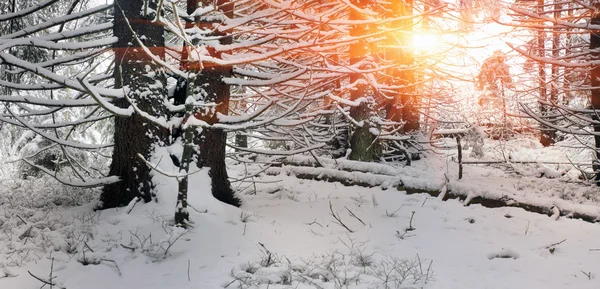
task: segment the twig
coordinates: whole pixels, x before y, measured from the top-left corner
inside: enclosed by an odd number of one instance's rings
[[[427,278],[429,276],[433,261],[434,260],[431,260],[427,270],[426,276],[425,277]]]
[[[86,243],[88,242],[84,241],[84,246],[88,248],[88,250],[92,252],[93,254],[94,250]]]
[[[202,211],[199,210],[195,208],[195,207],[188,203],[188,207],[192,208],[193,210],[199,213],[206,213],[209,211],[206,209]]]
[[[366,223],[364,222],[358,217],[348,208],[345,205],[344,207],[349,213],[349,215],[355,218],[359,221],[365,226],[366,226]]]
[[[401,232],[397,230],[396,232],[398,236],[398,238],[399,238],[403,240],[405,236],[408,232],[408,230],[404,230],[406,231],[403,233],[399,233]]]
[[[49,281],[52,282],[53,278],[54,280],[53,273],[53,267],[54,259],[52,256],[51,261],[51,266],[49,276]],[[53,285],[51,282],[50,287],[50,289],[54,288],[53,287]]]
[[[135,249],[134,247],[127,246],[123,244],[120,244],[120,246],[126,249],[128,249],[132,251],[132,252],[136,250]]]
[[[590,281],[592,279],[591,272],[589,272],[587,273],[581,270],[580,270],[583,274],[587,276]]]
[[[266,254],[267,254],[267,259],[265,264],[263,264],[265,268],[266,267],[270,267],[272,264],[271,265],[272,259],[273,254],[272,256],[271,250],[270,252],[263,243],[259,242],[257,243],[264,249]]]
[[[138,197],[137,197],[132,200],[133,204],[131,205],[129,209],[126,213],[126,214],[130,214],[134,208],[137,203],[142,199]]]
[[[314,159],[317,166],[318,167],[325,167],[319,160],[312,150],[310,151],[309,152]]]
[[[48,280],[46,280],[37,276],[33,274],[29,271],[26,271],[30,274],[29,275],[46,285],[52,286],[50,287],[52,288],[54,286],[58,286],[58,285]],[[63,289],[67,289],[64,287],[60,287],[59,285],[59,288]]]
[[[187,269],[187,273],[188,281],[191,281],[190,274],[190,267],[191,261],[192,260],[188,259]]]
[[[404,204],[400,206],[397,210],[390,214],[387,210],[386,208],[386,215],[389,217],[394,217],[397,212],[404,206]]]
[[[26,245],[32,229],[33,227],[34,226],[30,226],[24,233],[19,236],[19,240],[20,239],[22,240],[24,238],[25,238],[24,245]]]
[[[229,283],[224,286],[223,288],[227,288],[228,287],[236,281],[238,281],[238,279],[235,279],[233,280]]]
[[[415,229],[412,225],[413,218],[415,214],[415,211],[412,211],[411,217],[409,223],[409,228],[406,229],[406,231],[411,231],[415,230]]]
[[[568,239],[564,239],[564,240],[551,244],[545,247],[545,249],[550,249],[550,248],[558,245],[566,241]]]
[[[332,203],[333,202],[329,201],[330,214],[335,220],[334,224],[335,223],[343,227],[351,233],[354,233],[354,231],[352,230],[344,224],[338,214],[336,214],[333,210]]]
[[[116,262],[116,261],[108,259],[101,259],[101,261],[110,262],[114,264],[116,269],[117,269],[119,276],[122,276],[121,270],[120,269]]]
[[[307,225],[311,225],[315,224],[318,225],[323,228],[323,226],[319,223],[316,221],[316,218],[314,221],[309,223],[304,223]]]
[[[429,197],[426,197],[424,201],[421,206],[421,207],[425,207],[424,206]]]
[[[19,216],[18,214],[17,217],[18,218],[25,224],[26,224],[28,223]]]
[[[247,175],[241,178],[234,179],[230,179],[230,183],[239,182],[256,177],[271,167],[271,164],[267,164],[266,166],[259,171],[254,173],[251,175]],[[273,182],[279,182],[282,180],[277,180]],[[255,181],[254,179],[253,182]]]
[[[47,285],[53,286],[56,285],[52,283],[47,280],[41,278],[36,276],[33,274],[28,270],[29,275],[41,282]]]
[[[197,173],[201,171],[202,171],[202,169],[198,169],[190,173],[173,173],[165,171],[162,170],[158,168],[158,164],[153,164],[146,160],[142,155],[138,153],[137,156],[151,169],[167,177],[173,178],[177,179],[196,174]]]
[[[165,248],[164,256],[167,256],[169,252],[169,251],[174,244],[185,234],[183,233],[181,234],[179,234],[176,238],[172,240],[169,237],[168,245],[166,249]]]

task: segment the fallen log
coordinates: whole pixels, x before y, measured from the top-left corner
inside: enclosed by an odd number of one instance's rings
[[[458,199],[463,202],[466,206],[473,204],[479,204],[485,207],[490,208],[512,207],[521,208],[529,212],[544,214],[549,216],[553,212],[552,208],[555,206],[545,206],[525,203],[517,201],[507,196],[497,199],[487,197],[479,196],[470,197],[465,194],[459,194],[453,191],[449,188],[442,200],[446,201],[450,199]],[[588,214],[566,209],[562,209],[560,212],[560,216],[574,219],[580,219],[587,222],[595,223],[600,222],[599,216]],[[425,193],[437,198],[441,191],[426,190],[415,188],[398,187],[399,190],[406,191],[407,195],[414,194]]]
[[[288,166],[280,168],[275,167],[269,168],[264,172],[268,175],[276,175],[285,174],[289,176],[292,175],[299,179],[318,180],[330,182],[338,182],[344,185],[349,186],[357,185],[364,187],[373,187],[382,186],[386,188],[389,187],[394,187],[401,183],[400,179],[392,176],[375,174],[370,173],[343,171],[335,169],[321,168]]]
[[[382,189],[395,188],[399,191],[404,191],[407,195],[416,194],[427,194],[433,197],[437,197],[441,194],[441,189],[432,189],[413,187],[404,184],[400,176],[393,176],[353,171],[353,172],[324,168],[287,166],[279,168],[269,168],[264,172],[268,175],[276,175],[285,174],[289,176],[293,176],[299,179],[316,180],[331,182],[337,182],[347,186],[378,187],[382,187]],[[450,199],[459,199],[466,206],[473,204],[479,204],[488,208],[512,207],[521,208],[529,212],[548,215],[553,212],[554,205],[550,206],[535,204],[519,201],[514,198],[504,195],[498,198],[492,196],[470,195],[452,190],[452,182],[446,184],[447,189],[442,200],[446,201]],[[560,216],[569,218],[578,219],[593,223],[600,222],[599,215],[590,214],[566,208],[560,208]]]
[[[396,176],[400,173],[402,168],[397,168],[389,165],[377,163],[372,163],[348,160],[336,160],[325,158],[318,158],[319,163],[327,168],[350,172],[360,172],[391,176]],[[311,167],[315,168],[319,166],[314,158],[300,155],[297,155],[284,158],[281,164],[289,166]]]
[[[591,166],[591,163],[577,163],[561,162],[539,161],[525,161],[511,160],[510,162],[504,161],[464,161],[461,163],[465,164],[478,165],[478,164],[482,165],[503,164],[538,164],[559,165],[577,165],[581,166],[584,165]]]

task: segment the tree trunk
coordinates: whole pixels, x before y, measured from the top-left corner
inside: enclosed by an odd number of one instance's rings
[[[196,128],[192,126],[184,128],[183,139],[183,150],[179,172],[185,175],[178,179],[178,191],[175,216],[174,219],[176,225],[180,227],[186,227],[189,220],[188,204],[187,200],[188,196],[189,182],[189,177],[188,177],[190,165],[192,161],[194,149],[194,141]],[[186,111],[191,112],[193,109],[192,105],[186,105]],[[188,113],[187,117],[189,117]]]
[[[377,140],[375,135],[371,132],[371,126],[367,120],[371,117],[375,108],[375,103],[371,98],[370,101],[362,101],[358,107],[353,107],[350,111],[350,116],[357,121],[363,121],[363,126],[356,126],[350,140],[352,150],[349,156],[349,159],[359,161],[371,162],[379,160],[381,153],[381,146]]]
[[[235,146],[241,148],[248,148],[248,134],[247,136],[248,131],[244,130],[235,133],[234,140]],[[235,105],[235,109],[236,109],[240,111],[247,111],[248,107],[247,102],[244,100],[239,100]],[[237,148],[236,151],[240,151]]]
[[[399,46],[408,47],[409,34],[400,32],[401,33],[390,33],[387,37],[387,47],[384,51],[384,57],[388,63],[394,63],[398,62],[402,63],[406,62],[404,55],[405,54]],[[402,108],[402,89],[397,89],[390,97],[385,106],[386,114],[386,119],[395,122],[400,123],[403,121]],[[404,10],[403,0],[393,0],[388,3],[386,12],[383,15],[384,18],[392,18],[404,16],[403,14]],[[399,68],[393,67],[387,72],[390,76],[388,83],[391,86],[395,86],[402,85],[402,74]],[[390,27],[405,27],[407,20],[401,20],[390,23]]]
[[[116,88],[126,87],[127,96],[136,101],[137,106],[142,110],[154,115],[163,115],[162,98],[166,96],[166,78],[159,68],[139,46],[126,22],[126,18],[137,35],[146,36],[142,41],[156,56],[164,58],[164,43],[163,28],[159,25],[151,22],[155,14],[143,15],[144,11],[152,11],[144,8],[144,0],[115,0],[113,33],[119,40],[114,46],[116,64],[114,74]],[[101,202],[100,208],[109,208],[126,205],[135,197],[140,197],[146,202],[151,200],[153,195],[152,191],[154,186],[150,176],[150,170],[146,164],[137,157],[138,153],[149,159],[153,144],[161,143],[165,140],[166,130],[162,129],[151,123],[138,114],[134,114],[130,117],[119,117],[115,118],[114,139],[115,143],[110,171],[110,175],[120,176],[121,181],[104,187],[100,198]],[[125,109],[130,104],[124,99],[119,99],[114,104]],[[151,1],[149,9],[156,5],[155,1]],[[152,71],[153,75],[145,74]]]
[[[591,105],[594,110],[600,110],[600,65],[595,64],[591,68]],[[593,130],[597,135],[594,136],[596,152],[596,158],[593,162],[593,167],[595,174],[595,180],[597,185],[600,185],[600,134],[600,124],[597,123],[600,119],[597,113],[592,116],[596,123],[593,125]],[[600,52],[597,51],[600,49],[600,32],[596,30],[590,30],[590,48],[592,56],[592,60],[596,61],[600,60]],[[600,25],[600,14],[596,10],[591,19],[591,25]],[[600,5],[596,3],[596,9]]]
[[[221,129],[209,127],[204,129],[198,143],[200,150],[197,167],[209,167],[209,175],[211,179],[211,183],[212,195],[217,199],[222,202],[236,206],[241,205],[240,200],[236,198],[229,182],[225,160],[225,153],[227,133]],[[231,76],[233,71],[231,66],[222,66],[211,63],[207,63],[194,81],[195,90],[194,93],[196,95],[206,103],[212,103],[216,104],[215,109],[206,109],[195,114],[196,118],[203,120],[210,125],[212,125],[218,122],[217,113],[227,115],[229,111],[230,87],[223,82],[223,78]],[[218,0],[217,5],[218,9],[227,17],[233,17],[234,2],[226,0]],[[223,37],[220,38],[220,44],[225,45],[232,43],[232,37],[224,34],[216,34]],[[221,53],[216,51],[207,45],[208,52],[214,57],[221,58]],[[214,23],[205,21],[198,24],[209,27]],[[213,3],[210,0],[202,5],[208,5]]]
[[[559,105],[559,80],[560,76],[559,71],[559,65],[552,62],[551,67],[551,80],[549,100],[554,104]],[[558,24],[554,23],[554,28],[552,34],[552,50],[551,54],[553,59],[559,59],[560,53],[560,42],[561,34],[559,31]],[[548,140],[546,145],[554,144],[557,140],[556,130],[552,129],[548,129],[545,133]],[[554,3],[554,19],[560,19],[561,17],[562,3]],[[546,112],[551,113],[556,113],[556,109],[550,109]]]
[[[338,123],[349,123],[344,120],[340,121],[339,117],[335,114],[325,115],[325,124],[330,125],[334,135],[332,139],[327,143],[328,147],[327,150],[331,155],[331,157],[335,159],[345,157],[349,148],[349,143],[350,125],[344,125],[344,127],[338,127]],[[323,110],[335,110],[333,103],[330,98],[326,97],[323,100]],[[339,78],[334,81],[335,87],[335,92],[342,92],[342,80],[343,79]],[[339,63],[339,56],[335,54],[331,56],[331,61],[334,63]]]
[[[572,92],[568,89],[572,83],[573,79],[572,74],[574,70],[566,67],[563,67],[564,74],[563,79],[563,96],[561,104],[566,106],[569,105],[570,100],[572,97]],[[573,29],[568,27],[564,28],[565,32],[565,36],[564,55],[571,55],[573,44],[573,37],[572,33]],[[572,19],[573,15],[573,11],[574,3],[566,3],[567,15],[567,19]]]
[[[414,57],[408,47],[410,47],[410,37],[413,24],[412,19],[406,19],[395,22],[394,27],[403,27],[403,35],[399,37],[393,34],[390,44],[391,48],[385,53],[388,60],[397,62],[405,67],[400,68],[396,68],[390,73],[393,76],[392,85],[404,87],[397,90],[397,93],[391,101],[386,105],[386,119],[396,122],[405,122],[402,132],[411,132],[419,129],[419,119],[418,104],[419,100],[416,94],[413,86],[415,82],[414,70],[409,67],[414,64]],[[412,15],[413,7],[413,0],[395,0],[390,3],[392,14],[386,17],[408,17]],[[397,48],[398,45],[406,48],[404,50]]]
[[[350,116],[357,122],[362,124],[362,126],[355,126],[350,139],[350,146],[352,150],[349,156],[350,160],[371,161],[378,160],[381,153],[381,148],[376,139],[376,135],[371,131],[373,124],[369,121],[375,107],[372,103],[374,101],[370,95],[371,93],[364,84],[358,84],[350,93],[350,99],[354,101],[360,98],[366,98],[371,100],[365,100],[358,106],[350,108]],[[369,45],[366,39],[362,38],[351,44],[349,48],[351,66],[361,62],[370,52]],[[370,34],[369,27],[365,24],[357,24],[350,30],[350,36],[355,37],[360,37]],[[359,20],[364,20],[364,16],[360,11],[350,8],[350,20],[356,21]],[[353,0],[351,3],[361,9],[365,9],[369,0]],[[354,73],[350,75],[350,84],[355,83],[363,77],[358,73]]]
[[[247,135],[243,134],[236,134],[235,137],[235,146],[241,148],[248,148],[248,139]]]
[[[241,204],[240,200],[236,197],[228,179],[227,169],[225,161],[226,133],[220,129],[208,129],[203,132],[203,141],[201,145],[201,165],[208,166],[210,167],[209,174],[211,182],[212,195],[220,201],[235,206],[240,206]]]
[[[402,108],[402,121],[405,121],[403,132],[411,132],[419,129],[419,113],[418,108],[420,100],[413,86],[415,82],[414,70],[410,68],[414,64],[414,59],[411,51],[407,49],[401,52],[400,60],[402,64],[409,68],[401,70],[397,76],[400,84],[405,86],[400,92],[400,96]],[[407,32],[411,30],[414,24],[412,18],[409,18],[413,14],[413,0],[402,0],[399,11],[399,16],[408,18],[408,19],[402,21],[402,27],[406,27]],[[409,48],[408,37],[406,37],[403,44]]]
[[[199,140],[200,151],[198,161],[198,167],[209,167],[209,175],[211,179],[211,183],[212,193],[215,198],[222,202],[236,206],[240,206],[240,201],[234,196],[234,192],[231,188],[227,172],[225,160],[225,153],[227,133],[221,129],[209,128],[204,129]],[[227,114],[229,105],[230,89],[221,79],[232,75],[232,68],[228,66],[220,66],[212,65],[206,66],[198,76],[196,83],[203,90],[202,95],[205,95],[204,103],[216,103],[216,110],[202,114],[196,114],[196,118],[201,119],[212,125],[218,122],[216,113]]]
[[[538,79],[539,99],[544,100],[548,100],[546,85],[546,79],[545,62],[538,62]],[[554,142],[554,132],[544,125],[540,125],[541,132],[540,133],[540,143],[544,146],[551,146]],[[541,30],[537,32],[537,45],[538,53],[540,57],[545,57],[545,44],[546,36],[544,31]],[[538,0],[538,13],[541,15],[544,11],[544,0]],[[547,115],[549,112],[548,108],[540,104],[540,113],[543,115]]]

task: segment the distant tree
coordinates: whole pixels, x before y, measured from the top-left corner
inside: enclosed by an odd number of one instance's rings
[[[477,78],[477,89],[489,91],[493,97],[501,97],[503,88],[506,88],[514,86],[510,73],[510,68],[508,64],[506,64],[506,54],[500,51],[495,51],[493,55],[484,60]]]
[[[4,73],[0,84],[6,94],[0,96],[5,109],[0,115],[1,121],[31,132],[23,134],[14,147],[22,152],[20,161],[32,167],[36,171],[46,173],[64,184],[85,187],[99,186],[116,180],[112,178],[104,178],[102,171],[88,167],[89,162],[103,163],[103,152],[112,145],[85,129],[109,118],[86,93],[84,87],[76,81],[77,77],[87,75],[95,84],[104,85],[109,78],[105,73],[106,67],[101,67],[103,48],[111,44],[112,39],[105,35],[112,25],[104,23],[93,15],[102,16],[111,6],[105,5],[88,8],[80,1],[62,1],[48,0],[35,3],[28,1],[10,1],[1,5],[9,5],[0,18],[1,28],[9,28],[0,34],[0,70]],[[100,93],[109,97],[116,97],[118,92],[104,89]]]
[[[529,50],[525,47],[513,46],[515,50],[539,64],[539,84],[540,92],[539,109],[523,104],[522,109],[538,122],[543,130],[560,132],[571,135],[576,139],[581,141],[582,145],[593,150],[595,158],[593,164],[594,182],[600,181],[600,166],[598,160],[600,149],[600,128],[597,116],[600,106],[597,77],[598,68],[596,62],[600,57],[597,51],[600,46],[600,38],[597,33],[600,23],[598,11],[600,7],[599,1],[594,1],[590,4],[574,3],[567,5],[563,2],[557,1],[545,1],[539,0],[537,7],[531,7],[524,5],[514,5],[510,8],[519,16],[511,25],[521,27],[528,30],[532,29],[537,32],[529,35],[537,37],[538,45],[536,50]],[[574,95],[581,95],[589,100],[587,107],[582,106],[582,102],[569,102]],[[546,45],[547,41],[538,36],[544,34],[553,35],[551,45]],[[595,145],[588,144],[583,136],[593,136]],[[546,79],[547,71],[546,66],[550,66],[550,73],[551,79]],[[568,31],[568,37],[561,37],[562,31]],[[551,88],[549,98],[546,89],[548,84]],[[541,138],[551,138],[552,134],[547,134]],[[550,143],[554,140],[548,139],[545,143]],[[560,17],[566,13],[568,18]],[[545,10],[541,7],[553,7]],[[572,77],[575,75],[588,77]]]

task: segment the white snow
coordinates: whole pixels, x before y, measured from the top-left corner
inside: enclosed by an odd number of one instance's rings
[[[95,192],[89,190],[74,196],[75,203],[59,203],[57,197],[65,193],[43,194],[55,186],[42,186],[34,181],[0,180],[0,268],[0,288],[23,289],[40,287],[41,283],[27,273],[48,279],[52,262],[55,283],[67,288],[88,289],[122,288],[175,289],[196,288],[387,288],[520,288],[598,288],[597,267],[600,256],[600,231],[597,224],[564,217],[556,218],[558,208],[598,212],[597,188],[596,199],[577,195],[565,199],[553,195],[550,189],[590,187],[536,176],[536,168],[520,168],[531,176],[512,176],[500,167],[466,166],[464,180],[456,180],[456,164],[432,154],[408,167],[319,159],[325,168],[308,167],[316,162],[311,157],[291,156],[287,158],[308,165],[303,168],[285,166],[279,171],[298,172],[305,170],[339,175],[362,173],[376,185],[379,178],[401,179],[405,184],[463,192],[472,196],[504,194],[538,203],[557,204],[552,217],[511,207],[487,208],[453,199],[446,201],[423,194],[408,195],[393,188],[346,186],[336,183],[302,180],[286,174],[257,177],[262,181],[246,190],[247,183],[235,181],[233,187],[245,192],[241,210],[225,205],[212,198],[207,169],[190,176],[189,210],[192,222],[188,231],[171,226],[176,201],[176,181],[155,172],[158,202],[132,203],[128,207],[95,212],[89,198]],[[168,149],[160,149],[150,162],[159,164],[160,170],[176,172],[176,168],[168,162]],[[533,146],[527,156],[546,154],[545,161],[557,160],[553,150]],[[237,181],[244,177],[244,166],[231,162],[229,175]],[[353,234],[338,224],[331,214],[329,206]],[[497,156],[489,149],[497,144],[489,141],[484,148],[490,158]],[[401,272],[406,279],[402,284],[389,281],[398,279]],[[261,170],[258,164],[247,166],[251,170]],[[525,141],[518,148],[527,150]],[[526,156],[515,152],[514,158]],[[385,282],[385,271],[391,277]],[[36,184],[33,191],[26,188]]]

